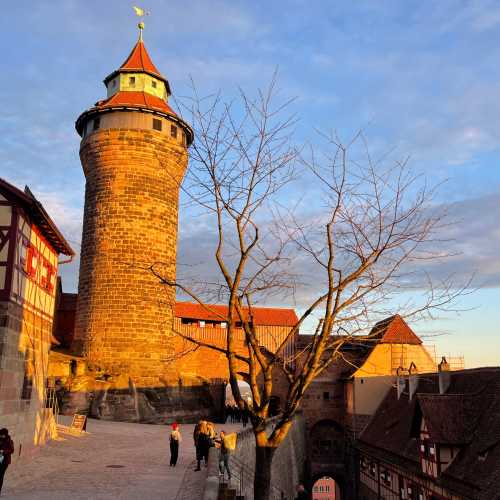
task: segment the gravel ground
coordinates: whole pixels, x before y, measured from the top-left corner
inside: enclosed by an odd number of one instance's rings
[[[193,472],[195,455],[192,437],[194,425],[181,425],[182,440],[177,467],[169,467],[169,450],[168,439],[170,428],[165,426],[89,420],[87,426],[88,433],[77,437],[61,433],[61,440],[51,442],[41,449],[33,461],[11,465],[6,474],[2,496],[6,498],[34,500],[126,499],[199,500],[206,472]],[[240,429],[240,425],[226,424],[222,427],[230,433]],[[69,425],[68,417],[60,417],[60,423]]]

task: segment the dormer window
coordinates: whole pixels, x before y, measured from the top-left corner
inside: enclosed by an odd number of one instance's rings
[[[129,85],[133,87],[134,85],[135,87],[136,78],[134,77],[129,77]]]

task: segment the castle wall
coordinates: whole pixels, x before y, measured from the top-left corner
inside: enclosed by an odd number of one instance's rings
[[[175,375],[171,370],[171,356],[174,350],[171,331],[175,293],[171,287],[162,286],[147,268],[152,265],[166,278],[174,281],[176,269],[176,247],[179,186],[187,164],[187,151],[178,142],[159,132],[151,130],[116,129],[100,129],[88,135],[81,142],[80,155],[86,179],[85,205],[74,348],[76,353],[85,355],[90,363],[113,375],[128,374],[138,387],[154,387],[165,384],[167,379]]]

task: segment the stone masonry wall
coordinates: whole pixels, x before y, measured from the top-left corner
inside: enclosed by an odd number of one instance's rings
[[[52,410],[45,408],[45,383],[48,366],[48,356],[52,323],[45,319],[12,302],[0,302],[0,427],[6,427],[14,441],[15,449],[12,459],[16,460],[21,457],[30,456],[34,453],[38,445],[42,445],[56,433]]]
[[[304,480],[306,461],[305,422],[302,415],[298,414],[294,419],[294,423],[287,436],[275,453],[272,464],[271,481],[272,487],[271,498],[276,500],[283,498],[291,500],[295,498],[297,485]],[[231,453],[230,466],[234,477],[233,486],[240,483],[240,464],[244,464],[244,479],[241,483],[243,495],[248,499],[253,499],[253,472],[255,468],[255,440],[252,428],[249,428],[238,433],[236,450]],[[218,452],[214,447],[210,450],[209,475],[203,499],[208,500],[217,499],[213,492],[218,490],[218,478],[214,476],[218,473],[217,463]],[[270,433],[276,419],[271,419],[268,424],[268,431]]]
[[[171,337],[172,309],[175,298],[174,289],[161,285],[145,268],[153,264],[168,279],[175,279],[176,267],[176,246],[178,215],[178,192],[188,160],[187,149],[166,135],[152,130],[106,129],[93,132],[82,140],[80,154],[86,178],[85,202],[78,299],[75,332],[74,351],[87,357],[89,363],[114,376],[128,374],[137,388],[164,385],[177,378],[174,365],[169,362],[174,348]]]

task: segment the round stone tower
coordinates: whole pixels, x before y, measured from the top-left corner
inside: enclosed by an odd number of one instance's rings
[[[81,137],[80,156],[86,180],[83,230],[74,345],[75,352],[84,355],[90,363],[113,377],[131,381],[135,387],[157,387],[168,379],[168,360],[172,352],[170,336],[175,295],[172,288],[160,285],[147,268],[153,264],[168,279],[175,280],[179,189],[188,161],[187,149],[193,139],[192,129],[167,105],[171,93],[168,81],[153,64],[143,43],[141,24],[139,39],[122,66],[104,79],[108,96],[80,115],[76,122],[76,129]]]

